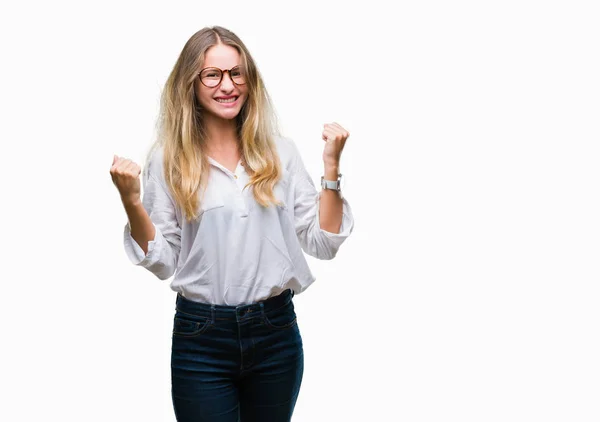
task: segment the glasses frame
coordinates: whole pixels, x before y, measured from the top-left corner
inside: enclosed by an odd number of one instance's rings
[[[245,85],[246,83],[247,82],[239,83],[235,82],[232,76],[231,75],[231,71],[237,68],[242,68],[242,65],[237,65],[229,69],[222,69],[215,67],[207,67],[198,72],[198,77],[201,83],[208,88],[214,88],[218,87],[221,83],[223,79],[225,72],[229,73],[229,77],[233,84],[237,86],[240,85]],[[208,69],[214,69],[219,71],[220,73],[220,77],[219,81],[216,85],[212,86],[209,86],[204,83],[201,77],[201,73]],[[246,76],[245,73],[244,76]]]

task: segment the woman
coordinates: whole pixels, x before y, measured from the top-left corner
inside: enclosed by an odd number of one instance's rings
[[[162,280],[172,277],[171,288],[178,293],[172,340],[172,397],[177,421],[289,421],[299,392],[303,371],[302,343],[291,296],[305,290],[314,280],[303,253],[322,259],[332,259],[352,230],[353,219],[350,207],[339,191],[339,160],[349,132],[336,123],[326,124],[322,136],[324,141],[322,191],[318,193],[293,141],[277,135],[268,95],[251,55],[238,37],[221,26],[201,29],[187,41],[169,77],[162,95],[159,137],[149,156],[143,173],[144,195],[140,194],[140,167],[130,160],[115,155],[110,172],[128,216],[124,234],[125,249],[132,262],[149,270]]]

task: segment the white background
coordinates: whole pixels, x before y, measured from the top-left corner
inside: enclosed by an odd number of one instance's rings
[[[128,262],[121,240],[126,217],[108,172],[115,153],[141,162],[153,139],[160,91],[186,40],[203,26],[222,25],[236,32],[251,50],[273,98],[284,133],[296,141],[315,183],[321,178],[322,124],[336,120],[351,132],[340,165],[346,179],[345,194],[355,214],[356,228],[333,261],[309,261],[318,281],[295,299],[305,350],[305,374],[293,421],[528,421],[600,421],[600,280],[599,119],[600,105],[599,14],[592,1],[460,1],[366,2],[267,2],[229,0],[217,2],[23,2],[0,9],[1,55],[2,237],[0,421],[174,421],[170,395],[170,338],[175,296],[167,284]]]

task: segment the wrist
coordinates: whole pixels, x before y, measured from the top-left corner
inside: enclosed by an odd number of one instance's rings
[[[324,173],[323,175],[326,180],[337,180],[339,172],[339,163],[331,164],[326,163],[324,167]]]
[[[124,207],[127,209],[128,208],[135,208],[143,205],[140,197],[128,198],[124,198],[122,197],[121,199]]]

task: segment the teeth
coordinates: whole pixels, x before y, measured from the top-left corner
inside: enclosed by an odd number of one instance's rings
[[[233,102],[238,98],[236,97],[228,99],[216,99],[217,102],[224,103],[231,103]]]

